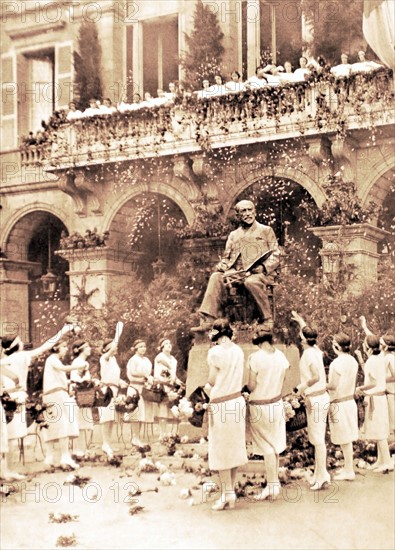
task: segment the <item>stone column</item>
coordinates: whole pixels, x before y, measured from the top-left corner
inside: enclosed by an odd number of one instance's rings
[[[378,252],[378,243],[390,234],[384,230],[367,223],[345,226],[333,226],[312,228],[308,229],[316,236],[322,240],[323,247],[320,253],[322,260],[323,272],[324,278],[329,280],[339,271],[342,261],[355,267],[355,276],[349,283],[348,291],[355,294],[361,293],[366,286],[377,281],[377,272],[378,262],[380,255]]]
[[[247,77],[250,77],[255,74],[256,67],[259,65],[260,57],[260,5],[259,0],[247,0],[247,73]]]
[[[89,303],[94,307],[99,308],[103,306],[111,292],[115,292],[121,287],[126,284],[133,278],[137,268],[137,263],[140,258],[142,253],[108,247],[96,247],[83,249],[61,250],[55,252],[68,261],[70,265],[70,269],[67,273],[70,278],[70,308],[74,307],[78,302],[78,295],[82,292],[86,295],[90,294]]]
[[[39,264],[27,261],[0,258],[0,312],[1,324],[0,331],[1,335],[12,337],[14,335],[19,334],[23,341],[27,342],[31,340],[31,331],[29,315],[29,272]]]

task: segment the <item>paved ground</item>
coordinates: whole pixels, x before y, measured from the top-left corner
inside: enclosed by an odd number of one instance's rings
[[[59,536],[75,535],[77,542],[76,548],[87,549],[211,549],[311,549],[391,549],[395,547],[393,523],[394,513],[394,473],[380,475],[361,469],[354,482],[339,482],[318,493],[311,492],[306,481],[296,481],[284,487],[281,497],[275,502],[254,503],[247,498],[239,499],[235,509],[222,512],[211,512],[211,503],[216,497],[205,493],[199,482],[207,478],[172,467],[176,485],[164,486],[159,482],[157,473],[142,473],[139,477],[134,469],[141,456],[128,449],[121,449],[126,455],[123,466],[118,467],[96,463],[83,466],[77,473],[91,478],[84,489],[64,484],[71,474],[66,472],[43,473],[42,463],[33,459],[41,453],[30,448],[26,450],[26,465],[19,470],[32,473],[28,481],[16,484],[17,492],[1,502],[1,546],[2,550],[17,549],[54,549]],[[49,523],[49,513],[78,515],[80,521],[60,524]],[[154,456],[165,464],[180,465],[180,460]],[[128,492],[137,488],[143,491],[132,503]],[[130,506],[144,506],[139,514],[129,515]],[[180,493],[190,488],[193,498],[180,499]],[[240,481],[253,474],[240,473]],[[93,450],[99,446],[95,436]],[[195,465],[204,464],[204,460],[197,460]],[[144,492],[156,488],[158,492]]]

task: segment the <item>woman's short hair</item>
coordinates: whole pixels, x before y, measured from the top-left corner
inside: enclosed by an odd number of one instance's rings
[[[68,345],[68,340],[65,338],[61,338],[60,340],[53,345],[50,351],[52,353],[57,353],[62,346],[67,345]]]
[[[137,349],[137,348],[140,344],[144,344],[145,346],[145,341],[141,339],[136,339],[132,345],[132,348],[135,352]]]
[[[345,333],[344,332],[340,332],[340,333],[335,334],[333,338],[335,342],[339,345],[341,349],[344,353],[348,353],[350,352],[351,340],[349,336]]]
[[[1,346],[4,350],[4,355],[9,356],[16,352],[20,349],[19,340],[14,344],[14,343],[16,339],[15,337],[11,339],[5,337],[1,337]]]
[[[158,351],[163,351],[164,343],[167,341],[171,342],[169,341],[171,340],[167,337],[164,337],[160,339],[158,349],[160,350]]]
[[[73,343],[72,347],[72,351],[74,356],[78,356],[81,352],[83,348],[87,343],[86,341],[82,340],[77,340]]]
[[[378,355],[380,352],[380,341],[378,337],[374,334],[366,336],[365,340],[368,347],[373,350],[373,355]]]
[[[235,70],[236,71],[232,71],[231,75],[236,74],[238,77],[239,79],[241,76],[239,72]]]
[[[222,337],[225,336],[231,339],[233,335],[233,331],[231,327],[228,319],[225,318],[215,319],[212,328],[209,334],[209,337],[212,342],[215,342]]]
[[[253,334],[252,342],[254,345],[258,345],[262,343],[267,342],[272,345],[273,339],[273,334],[270,332],[266,331],[262,329],[258,329],[254,335]]]
[[[382,338],[389,351],[395,351],[395,334],[384,334]]]
[[[315,345],[317,341],[318,333],[316,330],[311,327],[306,325],[301,331],[303,335],[306,340],[307,344],[311,346]]]

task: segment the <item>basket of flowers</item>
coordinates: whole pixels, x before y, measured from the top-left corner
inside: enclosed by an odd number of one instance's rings
[[[208,407],[209,401],[209,396],[205,392],[203,388],[199,386],[189,397],[189,401],[192,405],[193,413],[188,419],[191,424],[196,427],[202,427],[205,413]]]
[[[164,389],[167,399],[169,403],[169,407],[178,406],[181,399],[185,397],[186,389],[185,384],[181,381],[177,379],[174,383],[168,383],[164,384]]]
[[[166,394],[164,390],[164,385],[157,379],[151,376],[147,376],[145,380],[144,387],[143,385],[141,396],[145,401],[158,403],[162,402]]]
[[[137,409],[140,398],[139,391],[135,388],[133,386],[129,385],[126,392],[127,393],[121,392],[114,398],[115,411],[122,414],[127,413],[129,414],[133,412]]]
[[[306,408],[304,400],[300,397],[294,394],[290,394],[283,397],[284,411],[286,423],[286,431],[291,432],[299,430],[307,427],[307,421]]]
[[[42,401],[42,394],[40,393],[37,395],[32,395],[26,403],[26,422],[28,427],[35,422],[40,426],[40,428],[48,427],[44,414],[47,407]]]
[[[5,414],[7,424],[11,422],[16,411],[18,407],[18,402],[14,399],[6,392],[4,391],[1,397],[1,400]]]
[[[107,407],[110,403],[113,395],[110,387],[106,386],[102,386],[99,380],[83,380],[85,381],[73,383],[76,402],[80,408]]]

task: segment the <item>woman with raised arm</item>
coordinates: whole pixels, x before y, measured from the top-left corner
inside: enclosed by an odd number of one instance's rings
[[[244,354],[241,348],[232,341],[233,331],[227,319],[216,319],[208,336],[214,345],[209,351],[207,359],[209,368],[208,382],[204,389],[210,396],[210,404],[208,410],[208,439],[209,443],[208,460],[210,470],[218,470],[220,482],[220,498],[212,507],[212,511],[220,511],[229,508],[234,508],[236,500],[235,487],[237,468],[247,463],[245,424],[245,401],[241,394],[243,382],[244,362]]]
[[[250,427],[254,454],[264,456],[267,480],[267,486],[256,496],[254,500],[261,501],[266,499],[275,500],[280,493],[280,484],[278,475],[279,469],[279,454],[286,449],[286,428],[282,397],[282,388],[286,372],[290,365],[284,354],[273,346],[273,335],[267,331],[259,330],[253,337],[252,343],[258,346],[259,350],[251,354],[248,361],[249,371],[248,387],[251,391],[249,401],[250,413]]]
[[[37,348],[29,350],[24,350],[24,343],[19,335],[12,339],[2,337],[2,347],[7,348],[5,353],[10,359],[10,363],[9,370],[19,377],[20,387],[18,391],[12,391],[13,383],[9,377],[4,377],[4,387],[13,399],[15,399],[20,403],[19,410],[15,412],[12,421],[7,425],[8,438],[15,447],[17,445],[18,439],[23,438],[27,435],[26,410],[27,388],[27,381],[29,368],[33,360],[42,354],[47,352],[63,337],[73,332],[80,330],[79,327],[71,322],[71,317],[69,321],[54,335]]]
[[[11,471],[8,464],[9,454],[8,435],[5,411],[1,399],[0,401],[0,478],[6,482],[17,481],[25,479],[24,475]],[[15,390],[19,389],[19,378],[10,368],[11,361],[3,347],[3,341],[1,341],[0,352],[0,396],[3,396],[3,376],[6,376],[13,381]]]
[[[354,357],[350,354],[351,339],[346,333],[338,333],[333,338],[332,346],[333,350],[337,356],[330,365],[329,370],[329,378],[327,388],[331,401],[329,412],[329,425],[332,444],[340,445],[343,453],[344,461],[344,468],[335,474],[333,479],[337,481],[346,480],[351,481],[355,479],[355,475],[353,461],[353,441],[358,440],[358,415],[357,406],[354,397],[358,368],[358,364]]]
[[[123,328],[123,323],[118,321],[114,339],[105,341],[102,348],[102,354],[100,358],[100,377],[103,385],[110,387],[113,393],[113,397],[108,407],[99,407],[99,414],[103,441],[102,450],[107,454],[110,459],[113,455],[113,451],[111,445],[111,440],[116,414],[114,402],[114,398],[118,395],[119,388],[127,386],[127,383],[120,379],[120,368],[115,357],[118,350],[118,344]]]
[[[134,355],[129,359],[127,366],[127,376],[130,383],[139,392],[140,396],[137,409],[132,413],[125,413],[125,421],[131,422],[131,444],[137,446],[141,447],[140,435],[142,424],[154,423],[154,408],[153,403],[144,400],[141,394],[144,384],[144,378],[152,374],[152,364],[150,360],[146,355],[147,346],[144,340],[138,339],[134,343],[131,349],[134,351]]]
[[[177,359],[171,354],[172,348],[172,343],[167,337],[160,339],[159,348],[159,352],[154,361],[154,377],[164,384],[168,383],[175,384],[177,377]],[[162,437],[167,435],[168,425],[171,420],[174,421],[175,418],[171,411],[168,401],[166,400],[158,404],[157,413],[157,419],[159,420],[160,436]]]
[[[85,340],[76,340],[72,346],[72,352],[74,357],[71,366],[77,368],[70,373],[70,381],[73,383],[80,383],[86,381],[90,381],[91,377],[89,368],[89,364],[87,360],[91,353],[91,347]],[[94,426],[92,411],[92,409],[87,407],[79,408],[76,402],[75,409],[76,421],[79,428],[79,436],[75,441],[74,454],[78,457],[84,456],[87,450],[88,432],[92,433]]]
[[[313,479],[313,483],[310,488],[313,491],[321,489],[324,485],[330,481],[330,475],[327,470],[326,459],[327,454],[325,441],[326,423],[330,399],[326,389],[326,379],[322,351],[316,346],[318,334],[316,330],[306,324],[302,317],[296,312],[292,310],[292,319],[298,322],[300,329],[300,334],[304,350],[301,357],[299,366],[300,370],[301,383],[293,391],[304,396],[306,404],[308,439],[315,449],[315,465]]]
[[[364,366],[364,384],[356,388],[356,396],[364,395],[366,404],[364,425],[363,430],[364,438],[373,440],[377,442],[377,447],[378,457],[376,463],[372,465],[372,469],[377,473],[394,470],[394,464],[391,460],[388,443],[389,427],[388,407],[386,395],[386,364],[383,357],[380,353],[380,341],[378,337],[372,334],[370,334],[364,338],[363,347],[365,353],[368,358]]]

